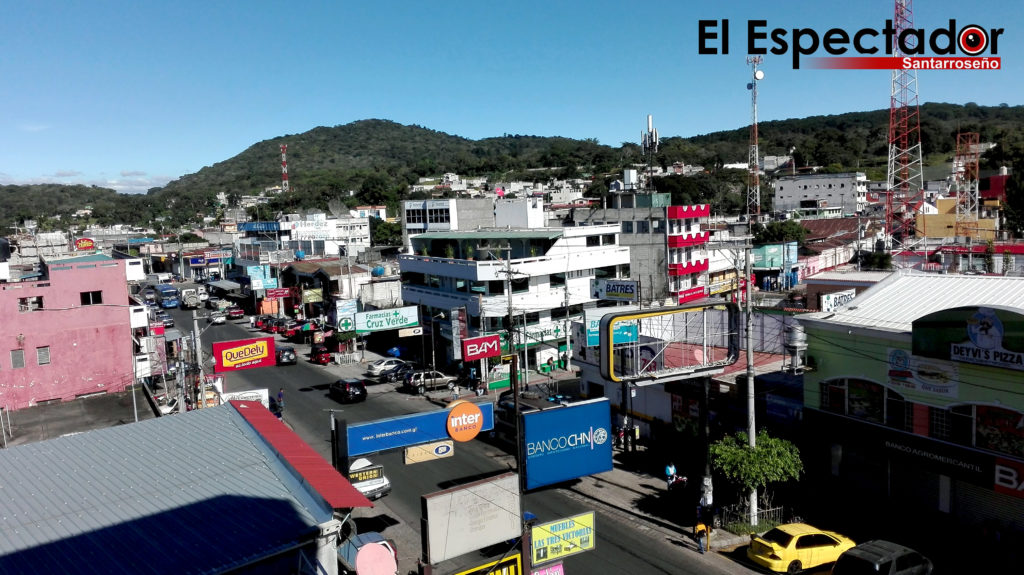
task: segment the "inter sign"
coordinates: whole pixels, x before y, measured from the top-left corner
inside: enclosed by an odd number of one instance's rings
[[[463,340],[463,357],[464,361],[473,361],[485,358],[495,357],[501,355],[501,349],[500,336],[496,334]]]

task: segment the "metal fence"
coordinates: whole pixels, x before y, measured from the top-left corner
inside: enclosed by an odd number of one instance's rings
[[[731,526],[749,526],[749,506],[745,503],[726,506],[721,509],[721,525],[727,529]],[[778,525],[787,522],[788,517],[783,506],[758,509],[758,526],[749,529],[759,531],[765,531]]]

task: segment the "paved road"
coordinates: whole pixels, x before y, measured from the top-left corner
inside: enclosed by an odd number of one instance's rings
[[[525,495],[523,507],[545,522],[592,510],[596,512],[596,549],[563,560],[567,573],[636,574],[703,574],[750,573],[748,569],[720,554],[697,555],[688,537],[675,529],[648,524],[571,485],[544,489]],[[327,385],[340,376],[360,376],[365,367],[360,365],[326,367],[309,364],[301,354],[298,365],[228,372],[225,384],[227,391],[267,388],[273,397],[281,386],[285,391],[284,419],[300,436],[329,461],[329,410],[336,410],[336,416],[354,422],[442,409],[427,400],[395,391],[393,384],[370,385],[368,401],[354,405],[342,405],[327,397]],[[515,468],[513,458],[499,448],[479,440],[457,445],[454,457],[405,467],[400,451],[373,456],[374,463],[382,463],[394,487],[391,495],[379,501],[373,509],[356,511],[354,520],[361,531],[377,530],[398,541],[401,574],[415,569],[420,550],[420,495]],[[480,553],[472,553],[435,565],[435,573],[454,573],[499,557],[508,548],[496,545]],[[212,341],[233,340],[253,336],[246,320],[206,328],[202,337],[207,355]],[[191,329],[190,312],[177,311],[172,314],[183,333]],[[208,325],[200,319],[201,330]]]

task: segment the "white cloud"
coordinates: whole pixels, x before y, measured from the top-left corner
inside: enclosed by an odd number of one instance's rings
[[[27,132],[41,132],[49,129],[50,126],[42,124],[22,124],[17,127],[22,131]]]
[[[123,177],[138,177],[147,175],[145,171],[131,170],[124,170],[119,173]]]
[[[53,177],[60,178],[66,178],[75,177],[83,175],[83,173],[79,171],[71,170],[57,170],[53,175]]]

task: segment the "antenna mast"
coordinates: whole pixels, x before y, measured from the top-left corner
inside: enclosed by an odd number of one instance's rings
[[[919,210],[923,201],[923,173],[917,75],[916,71],[897,68],[892,71],[891,82],[888,171],[886,205],[886,234],[890,249],[895,250],[906,244],[915,233],[915,212]],[[893,58],[902,58],[901,40],[912,53],[917,43],[917,37],[910,33],[903,39],[903,31],[913,28],[913,20],[911,0],[895,0]]]
[[[758,65],[764,60],[759,56],[753,56],[746,59],[747,64],[751,65],[752,71],[751,80],[747,85],[747,89],[751,91],[751,115],[752,121],[750,131],[750,138],[748,160],[748,181],[746,211],[748,226],[754,222],[760,221],[760,192],[758,136],[757,91],[758,82],[764,77],[764,72],[758,69]]]
[[[659,141],[658,132],[653,126],[653,119],[652,115],[647,115],[647,131],[641,135],[641,139],[643,151],[647,156],[649,173],[648,182],[648,188],[653,190],[653,175],[654,177],[653,166],[654,156],[657,152]]]
[[[969,133],[958,133],[956,151],[954,158],[952,178],[955,189],[957,202],[956,207],[956,228],[955,235],[961,237],[971,236],[977,239],[978,235],[980,135],[977,131]]]
[[[282,174],[282,193],[288,193],[289,191],[288,171],[286,154],[287,150],[287,144],[280,145]]]

